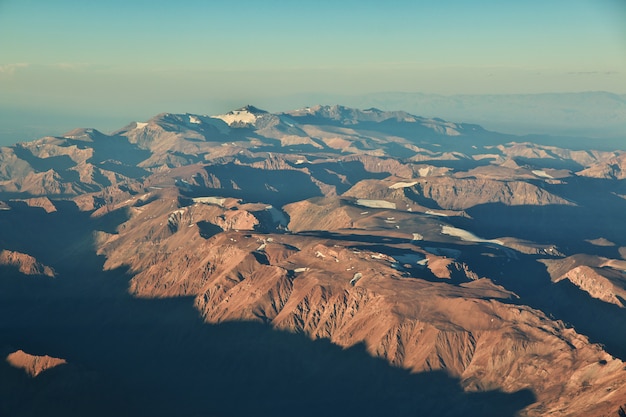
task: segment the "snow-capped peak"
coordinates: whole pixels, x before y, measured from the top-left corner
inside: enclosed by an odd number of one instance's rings
[[[248,105],[239,109],[231,111],[225,114],[213,116],[215,118],[221,119],[225,122],[230,126],[236,125],[236,127],[241,126],[254,126],[258,118],[262,115],[267,114],[267,112],[250,105]]]

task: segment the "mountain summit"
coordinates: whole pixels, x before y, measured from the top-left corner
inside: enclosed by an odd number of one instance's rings
[[[268,114],[268,112],[257,108],[251,105],[247,105],[239,109],[231,111],[223,115],[218,115],[214,117],[225,121],[229,126],[234,127],[254,127],[258,118],[262,117],[264,115]]]

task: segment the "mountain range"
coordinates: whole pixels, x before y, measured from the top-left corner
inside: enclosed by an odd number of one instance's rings
[[[574,142],[579,147],[585,148],[591,137],[595,138],[593,147],[616,148],[624,150],[623,133],[626,129],[626,95],[602,91],[525,94],[456,94],[448,95],[411,92],[385,92],[351,95],[310,93],[262,99],[261,105],[274,111],[308,106],[312,103],[342,103],[347,106],[364,109],[374,107],[387,111],[401,109],[413,114],[478,124],[488,129],[518,135],[533,135],[529,140],[559,146],[572,147]],[[59,135],[72,127],[81,125],[98,126],[101,131],[110,132],[133,118],[146,118],[161,110],[161,106],[155,103],[152,108],[122,105],[115,109],[94,107],[75,110],[71,113],[31,106],[0,106],[0,146],[35,139],[47,134]],[[200,109],[195,111],[219,113],[225,109],[210,100],[200,99],[185,105],[179,110]]]
[[[626,127],[626,95],[599,91],[584,92],[527,94],[494,94],[490,95],[474,94],[446,95],[415,93],[379,93],[342,99],[342,103],[359,106],[365,104],[382,108],[400,108],[416,114],[433,115],[453,120],[473,121],[491,129],[522,135],[534,134],[543,135],[608,138],[620,139]]]
[[[163,113],[143,122],[133,122],[110,134],[84,128],[0,148],[0,352],[6,359],[0,366],[0,415],[115,415],[300,416],[336,415],[541,416],[626,416],[626,222],[626,151],[615,149],[559,145],[487,130],[478,125],[421,117],[402,111],[362,110],[335,105],[272,113],[250,106],[215,116]]]

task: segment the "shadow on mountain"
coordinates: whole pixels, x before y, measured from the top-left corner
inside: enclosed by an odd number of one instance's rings
[[[293,170],[266,170],[231,163],[222,165],[211,165],[205,167],[209,177],[218,179],[219,183],[205,187],[194,187],[193,194],[199,196],[214,195],[237,198],[250,202],[263,202],[279,207],[289,203],[313,197],[322,195],[320,190],[307,174]]]
[[[341,241],[365,243],[372,244],[405,244],[410,242],[411,240],[407,238],[399,238],[386,236],[382,235],[360,234],[339,233],[322,230],[312,230],[310,231],[301,231],[296,234],[300,236],[308,236],[325,239]]]
[[[622,360],[626,360],[626,309],[594,298],[567,280],[553,283],[544,264],[538,262],[539,256],[518,254],[520,259],[512,259],[505,257],[485,257],[480,255],[483,249],[479,247],[469,246],[465,249],[464,256],[471,261],[471,267],[478,275],[490,277],[496,284],[502,285],[519,296],[517,300],[511,298],[510,302],[518,303],[540,310],[553,319],[561,320],[581,334],[588,336],[591,342],[603,344],[606,351]]]
[[[94,150],[93,156],[88,162],[95,164],[100,164],[107,161],[116,161],[129,167],[135,166],[144,160],[150,157],[150,151],[141,149],[136,145],[129,142],[127,137],[121,136],[110,136],[102,134],[93,135],[93,142],[83,143],[75,140],[75,144],[80,147],[91,148]]]
[[[555,186],[559,194],[576,202],[577,206],[550,205],[544,206],[508,206],[498,203],[481,205],[466,210],[472,219],[456,218],[452,220],[456,226],[470,230],[483,238],[493,238],[511,236],[539,243],[554,244],[567,255],[582,253],[619,258],[618,247],[626,245],[626,224],[623,220],[626,209],[626,201],[615,194],[625,182],[614,181],[607,185],[606,181],[584,178],[577,178],[562,186]],[[575,327],[577,331],[588,336],[592,342],[603,344],[609,353],[622,359],[626,359],[626,310],[617,306],[594,298],[566,280],[553,284],[544,264],[537,262],[537,256],[523,256],[517,261],[508,260],[497,265],[493,261],[481,265],[474,257],[472,265],[482,275],[494,277],[494,281],[513,291],[520,296],[520,302],[542,311]],[[608,248],[589,245],[588,240],[604,238],[616,245]]]
[[[149,175],[149,171],[145,170],[142,168],[132,165],[126,165],[113,160],[107,160],[99,163],[98,167],[104,170],[110,171],[131,178],[140,178]]]
[[[409,158],[418,154],[414,151],[399,143],[393,142],[389,142],[391,143],[386,144],[384,148],[386,155],[390,156],[394,158],[404,159],[405,158]]]
[[[38,415],[55,416],[76,415],[103,416],[101,417],[116,415],[120,410],[124,410],[130,403],[126,393],[122,391],[113,381],[108,381],[90,369],[72,365],[62,365],[48,370],[33,378],[20,369],[14,368],[3,360],[0,360],[0,415],[7,416],[33,416]],[[14,348],[0,346],[0,358],[4,359],[8,354],[14,352]]]
[[[103,215],[99,216],[93,220],[93,229],[98,231],[102,231],[111,234],[117,234],[117,229],[119,225],[125,222],[130,219],[130,209],[127,207],[123,207],[110,211]]]
[[[199,233],[202,238],[208,239],[224,231],[221,227],[204,220],[196,223],[198,227]]]
[[[578,171],[584,169],[582,165],[572,160],[562,158],[548,151],[547,153],[554,158],[533,158],[517,157],[511,158],[520,166],[527,166],[533,169],[561,169],[573,171]]]
[[[455,218],[454,222],[458,227],[465,228],[484,238],[494,238],[506,236],[511,236],[539,243],[554,244],[567,253],[580,253],[589,248],[585,241],[602,237],[621,246],[626,245],[626,224],[623,220],[623,214],[626,210],[626,202],[616,197],[600,211],[596,211],[593,207],[557,205],[535,206],[530,205],[518,206],[508,206],[501,203],[492,203],[475,206],[466,210],[471,219]]]
[[[149,151],[139,149],[136,145],[129,143],[127,137],[117,136],[110,136],[94,131],[91,135],[89,142],[67,138],[63,139],[68,143],[59,145],[64,147],[75,146],[79,149],[93,149],[93,156],[86,161],[101,168],[135,178],[146,174],[148,172],[135,166],[150,156]],[[38,172],[53,170],[63,176],[65,181],[78,181],[78,173],[68,172],[70,168],[74,167],[78,164],[68,155],[61,155],[42,158],[35,156],[29,149],[16,145],[13,149],[17,157],[27,162]],[[76,178],[66,177],[75,173]]]
[[[382,179],[392,174],[388,172],[373,172],[367,171],[361,161],[356,160],[354,161],[345,161],[310,164],[306,166],[313,177],[318,180],[325,183],[336,187],[338,194],[342,194],[359,181],[366,179]]]
[[[449,168],[456,172],[470,171],[471,170],[482,166],[486,166],[490,165],[491,161],[487,158],[478,160],[474,160],[469,158],[460,158],[455,160],[441,159],[431,159],[433,160],[426,159],[420,160],[420,164],[421,163],[427,164],[436,167],[445,168]]]
[[[306,335],[282,332],[260,323],[236,322],[208,325],[201,320],[191,297],[167,299],[136,299],[127,293],[129,274],[123,269],[102,271],[104,259],[94,253],[92,236],[93,220],[70,203],[57,205],[58,212],[49,214],[29,207],[0,212],[1,241],[5,248],[29,253],[59,272],[54,280],[30,279],[17,271],[3,269],[0,297],[0,350],[21,349],[30,354],[51,356],[66,359],[68,364],[46,371],[34,379],[28,379],[0,360],[0,386],[9,397],[0,401],[0,415],[17,415],[221,416],[378,416],[383,414],[398,416],[432,415],[445,416],[512,416],[535,400],[529,390],[509,394],[500,392],[465,393],[456,379],[441,372],[411,373],[367,354],[363,346],[342,349],[326,340],[311,341]]]
[[[403,190],[405,197],[418,204],[427,208],[434,209],[442,209],[440,205],[433,199],[426,197],[422,192],[417,193],[413,187],[407,187]],[[422,186],[418,185],[420,192]]]
[[[80,140],[69,138],[65,139],[68,143],[75,146],[80,149],[93,149],[93,156],[86,161],[98,167],[131,178],[139,178],[149,173],[143,169],[136,166],[140,163],[151,156],[150,151],[141,149],[136,145],[130,143],[126,137],[117,135],[110,136],[94,130],[88,134],[91,141],[87,142]]]
[[[298,153],[313,154],[329,152],[327,147],[322,148],[309,144],[297,144],[291,145],[283,146],[283,151],[291,153]],[[266,152],[270,153],[275,152],[281,150],[280,143],[278,147],[273,145],[261,146],[254,148],[255,152]],[[263,141],[267,142],[269,140],[264,137]]]
[[[68,155],[51,156],[46,158],[40,158],[32,154],[30,150],[18,145],[13,147],[14,154],[19,158],[25,161],[34,169],[39,172],[45,172],[50,170],[54,170],[58,172],[66,170],[77,165]]]
[[[626,195],[626,180],[578,177],[569,177],[566,182],[562,184],[553,185],[547,184],[544,185],[547,191],[563,197],[572,201],[579,206],[584,207],[589,211],[589,214],[597,220],[605,221],[604,226],[614,224],[616,220],[623,218],[623,214],[626,210],[626,200],[619,195]],[[602,216],[597,216],[597,213],[602,213]]]
[[[589,337],[591,342],[602,344],[607,352],[621,359],[626,361],[626,310],[616,305],[604,302],[591,296],[567,280],[564,280],[554,284],[550,295],[554,297],[551,301],[553,310],[547,308],[544,310],[560,318],[565,322],[572,325],[577,331]],[[544,304],[548,304],[548,300],[544,300]],[[585,308],[581,309],[584,304]]]

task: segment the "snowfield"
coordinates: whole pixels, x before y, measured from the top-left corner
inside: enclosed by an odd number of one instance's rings
[[[448,214],[436,212],[431,210],[427,210],[425,213],[425,214],[442,217],[449,217],[449,215]]]
[[[227,123],[230,126],[236,123],[242,123],[254,125],[257,119],[257,115],[245,110],[236,110],[223,115],[212,116],[215,118],[220,119]]]
[[[489,243],[496,244],[502,246],[505,244],[501,241],[496,239],[489,240],[480,238],[468,231],[450,226],[444,225],[442,229],[441,233],[444,234],[460,238],[461,240],[469,242],[482,243]]]
[[[533,170],[532,173],[537,176],[540,177],[544,178],[553,179],[554,177],[546,173],[545,171],[541,170]]]
[[[192,199],[194,203],[210,204],[214,205],[223,206],[226,199],[222,197],[198,197]]]
[[[418,183],[417,182],[417,181],[413,182],[399,182],[392,185],[387,188],[391,189],[398,189],[411,187]]]
[[[360,206],[371,208],[379,208],[392,209],[396,209],[396,204],[392,202],[390,202],[383,200],[358,199],[357,198],[356,204]]]

